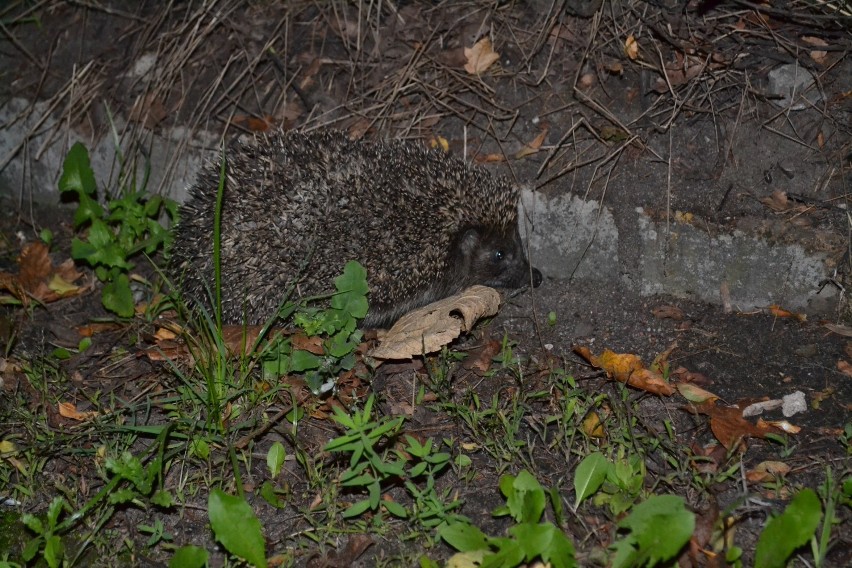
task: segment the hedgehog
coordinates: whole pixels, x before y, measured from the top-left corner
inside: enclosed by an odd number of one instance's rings
[[[275,316],[288,291],[298,298],[332,293],[334,280],[348,260],[357,260],[367,269],[369,310],[361,325],[368,328],[387,327],[409,311],[457,293],[475,283],[508,290],[540,285],[543,275],[527,262],[518,232],[518,189],[510,182],[425,145],[403,141],[355,141],[341,131],[281,132],[257,135],[235,144],[227,154],[221,215],[221,291],[223,322],[261,324]],[[182,208],[170,252],[168,272],[190,302],[210,308],[214,278],[213,241],[214,216],[222,162],[203,167]]]

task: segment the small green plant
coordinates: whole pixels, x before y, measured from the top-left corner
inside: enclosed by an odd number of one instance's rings
[[[116,458],[107,458],[104,464],[108,480],[98,493],[79,509],[60,521],[62,511],[73,512],[72,508],[63,497],[57,497],[51,502],[44,520],[30,514],[23,515],[22,522],[37,535],[25,545],[22,557],[27,562],[33,560],[41,551],[41,557],[52,568],[64,562],[64,548],[61,538],[70,534],[85,518],[96,515],[92,525],[101,527],[111,518],[118,506],[127,504],[145,508],[149,504],[165,508],[173,506],[172,494],[158,487],[162,484],[164,451],[169,428],[162,428],[158,437],[158,450],[156,456],[143,466],[143,461],[126,451]],[[69,561],[71,566],[85,551],[84,545],[76,552],[77,556]],[[87,538],[82,541],[90,545],[91,540]]]
[[[84,238],[75,237],[72,243],[71,255],[74,259],[84,261],[94,268],[96,276],[104,283],[102,301],[105,308],[122,317],[133,316],[134,306],[130,285],[129,271],[134,267],[132,259],[143,252],[149,256],[166,245],[170,237],[169,231],[160,223],[163,214],[172,222],[177,219],[177,205],[174,201],[142,191],[128,190],[124,196],[109,201],[105,208],[98,200],[98,189],[90,163],[88,151],[82,143],[76,143],[70,149],[63,163],[63,173],[59,181],[59,189],[64,194],[72,194],[79,204],[73,218],[76,229],[88,229]]]
[[[375,400],[374,396],[370,396],[361,411],[354,411],[350,417],[346,412],[335,406],[333,419],[347,430],[345,434],[330,441],[325,447],[325,451],[350,453],[349,467],[341,474],[340,483],[344,488],[367,491],[368,497],[351,505],[343,514],[344,518],[355,517],[369,510],[377,511],[381,502],[382,486],[390,480],[403,478],[405,461],[400,458],[388,462],[388,453],[381,450],[381,444],[394,439],[398,434],[405,418],[373,420],[372,411]],[[393,516],[404,518],[408,515],[403,507],[393,501],[384,503],[386,508]]]
[[[435,480],[452,462],[451,454],[438,450],[431,439],[422,442],[410,436],[405,436],[405,444],[398,448],[392,447],[404,423],[404,417],[372,419],[372,410],[375,400],[371,395],[361,411],[355,411],[351,416],[334,406],[334,420],[346,429],[345,434],[329,442],[325,447],[325,451],[350,453],[349,466],[340,476],[340,484],[345,489],[366,494],[366,498],[352,504],[343,514],[343,518],[352,518],[368,511],[378,511],[380,506],[395,517],[412,521],[415,526],[430,529],[452,522],[467,521],[455,512],[462,503],[451,498],[452,487],[441,493],[436,489]],[[381,500],[382,493],[391,483],[402,483],[413,502],[410,510],[394,500]]]
[[[64,557],[64,548],[60,537],[59,522],[59,517],[63,510],[70,511],[70,508],[63,497],[55,497],[49,506],[46,516],[43,520],[31,514],[24,514],[22,520],[27,527],[37,535],[26,544],[22,557],[25,562],[30,562],[41,551],[44,560],[50,568],[59,567]]]
[[[549,496],[532,474],[524,470],[519,473],[517,477],[509,475],[501,477],[500,489],[506,499],[506,504],[493,512],[493,516],[511,516],[517,524],[509,528],[510,537],[488,537],[477,527],[467,522],[456,521],[447,523],[438,528],[439,535],[451,546],[461,552],[453,558],[458,562],[477,562],[481,568],[514,567],[538,558],[556,568],[565,568],[577,566],[573,544],[564,534],[560,528],[552,523],[541,521],[549,500],[556,514],[560,516],[561,506],[557,495],[552,492]]]
[[[682,497],[674,495],[655,495],[640,504],[633,506],[628,516],[619,521],[617,525],[619,531],[627,531],[627,535],[613,543],[610,548],[613,553],[610,565],[614,568],[623,568],[661,565],[673,559],[689,541],[695,528],[695,515],[687,509]]]
[[[365,316],[368,309],[367,296],[368,290],[366,270],[357,261],[350,261],[344,266],[343,274],[335,279],[336,293],[332,295],[329,307],[325,309],[303,305],[317,298],[304,299],[302,307],[286,306],[280,310],[286,314],[293,313],[293,323],[308,336],[322,338],[322,355],[303,349],[293,349],[290,338],[280,338],[266,349],[262,357],[265,375],[276,377],[290,372],[303,373],[308,386],[317,396],[333,389],[340,374],[353,368],[356,362],[355,352],[363,336],[356,323]]]

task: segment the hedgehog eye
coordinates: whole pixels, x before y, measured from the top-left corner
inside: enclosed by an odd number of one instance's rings
[[[493,255],[493,260],[497,263],[501,262],[504,260],[505,256],[504,252],[501,250],[496,250]]]

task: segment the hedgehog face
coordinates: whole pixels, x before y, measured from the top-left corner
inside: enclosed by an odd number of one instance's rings
[[[513,234],[486,232],[471,227],[463,232],[454,250],[455,256],[454,262],[457,276],[464,281],[465,285],[479,284],[499,288],[519,288],[530,283],[530,275],[532,272],[532,283],[535,288],[542,282],[542,275],[536,268],[531,268],[525,256],[517,229]]]

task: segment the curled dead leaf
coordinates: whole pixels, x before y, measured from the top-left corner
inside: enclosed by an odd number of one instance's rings
[[[82,412],[78,411],[73,403],[63,402],[58,403],[58,411],[61,416],[74,420],[81,421],[89,420],[99,415],[98,411],[92,411]]]
[[[500,297],[498,291],[485,286],[473,286],[458,294],[433,303],[411,312],[399,319],[382,339],[380,344],[368,354],[376,359],[408,359],[424,353],[431,353],[439,350],[459,336],[464,331],[469,331],[478,319],[496,314],[500,304]]]
[[[605,371],[610,378],[651,393],[663,396],[669,396],[676,391],[664,378],[661,373],[645,368],[639,357],[634,354],[618,354],[606,348],[600,356],[594,356],[587,347],[578,347],[573,350],[594,366]]]

